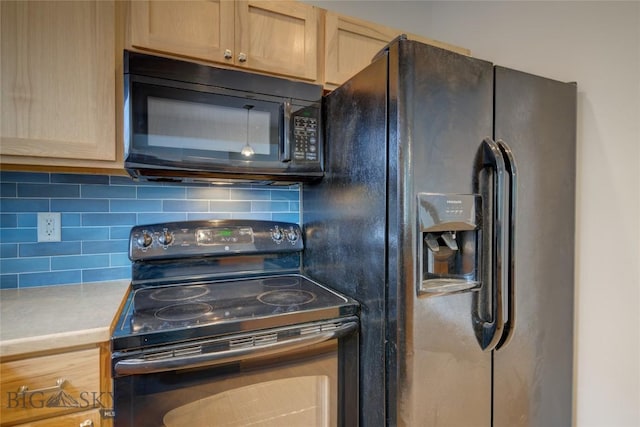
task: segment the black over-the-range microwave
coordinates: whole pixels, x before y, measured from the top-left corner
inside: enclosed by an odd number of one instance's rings
[[[323,143],[321,127],[321,112],[322,86],[236,70],[218,68],[202,64],[128,51],[124,51],[124,166],[130,175],[137,179],[168,181],[218,181],[225,182],[244,181],[278,183],[305,182],[320,179],[323,175]]]

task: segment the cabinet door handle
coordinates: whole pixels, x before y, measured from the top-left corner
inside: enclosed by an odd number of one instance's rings
[[[94,427],[94,425],[93,421],[88,419],[84,421],[79,424],[79,427]]]
[[[18,394],[26,395],[27,394],[40,393],[44,393],[56,391],[61,391],[66,383],[66,379],[62,378],[58,378],[56,381],[56,385],[33,390],[30,390],[28,386],[24,385],[20,386],[18,390]]]
[[[224,54],[224,58],[227,59],[231,59],[233,55],[232,56],[232,51],[229,49],[225,49]]]
[[[241,52],[238,56],[238,60],[243,63],[247,61],[247,56],[246,54]]]

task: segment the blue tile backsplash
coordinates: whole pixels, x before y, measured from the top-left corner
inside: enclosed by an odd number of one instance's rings
[[[297,186],[278,186],[238,185],[230,186],[139,183],[122,176],[11,172],[0,172],[0,288],[18,288],[126,279],[130,279],[130,262],[127,255],[129,229],[135,225],[172,221],[207,219],[249,219],[274,220],[300,223],[299,190]],[[37,212],[61,212],[61,242],[37,242]]]

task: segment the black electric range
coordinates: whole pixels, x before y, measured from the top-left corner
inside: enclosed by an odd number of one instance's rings
[[[234,335],[263,330],[281,330],[286,335],[299,334],[301,329],[324,323],[333,324],[341,319],[352,322],[358,311],[358,303],[299,273],[303,246],[302,232],[297,224],[267,221],[235,220],[177,222],[134,227],[131,232],[129,254],[132,261],[132,286],[112,336],[112,349],[117,357],[123,353],[223,337],[232,340]]]

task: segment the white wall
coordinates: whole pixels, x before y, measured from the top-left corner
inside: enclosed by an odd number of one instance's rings
[[[305,1],[323,8],[380,23],[471,49],[472,55],[502,65],[565,81],[576,81],[578,85],[578,130],[576,314],[576,425],[580,427],[638,427],[640,421],[640,182],[640,2],[587,2],[393,1],[361,1]]]

